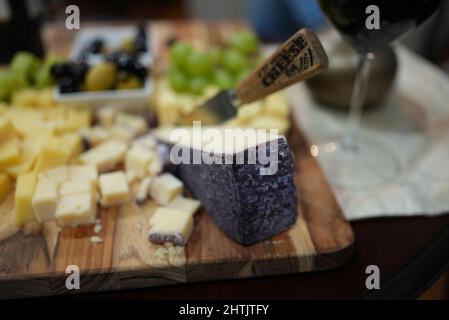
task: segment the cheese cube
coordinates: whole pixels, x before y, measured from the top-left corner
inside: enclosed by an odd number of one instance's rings
[[[21,157],[18,146],[18,142],[16,138],[13,136],[6,139],[2,138],[3,141],[0,141],[0,170],[13,165],[20,163]]]
[[[136,139],[133,143],[132,147],[136,147],[135,146],[144,148],[146,149],[155,150],[158,144],[156,139],[155,139],[153,135],[149,134],[147,134],[145,135],[140,137]]]
[[[23,225],[28,222],[34,221],[35,219],[32,206],[32,199],[34,194],[36,183],[37,178],[34,172],[18,175],[15,196],[15,223],[18,225]]]
[[[63,139],[55,137],[49,137],[44,143],[42,147],[36,164],[35,171],[40,172],[44,171],[50,168],[58,167],[67,163],[71,155],[71,151],[64,141]]]
[[[285,94],[281,92],[279,92],[270,95],[264,99],[264,114],[265,114],[276,117],[283,118],[287,118],[289,115],[289,104],[287,98]]]
[[[102,143],[90,150],[82,154],[79,159],[85,164],[95,165],[98,171],[99,172],[104,172],[113,169],[118,165],[124,161],[127,149],[127,144],[123,142],[115,140],[111,140]]]
[[[167,205],[167,208],[171,208],[176,209],[180,211],[184,211],[193,214],[200,208],[201,204],[201,202],[195,199],[187,198],[180,196],[178,196],[172,201]]]
[[[93,147],[106,140],[110,137],[109,132],[104,128],[99,126],[95,126],[91,128],[86,128],[81,131],[81,134],[83,138],[87,141],[90,147]]]
[[[55,215],[56,209],[58,203],[58,199],[57,184],[53,181],[41,175],[36,186],[34,195],[32,199],[32,205],[36,219],[40,222],[43,222],[55,219]]]
[[[102,126],[107,128],[108,127],[112,126],[114,124],[117,113],[117,112],[114,108],[110,107],[108,108],[104,108],[100,109],[97,113],[97,117],[99,121],[99,122]]]
[[[155,152],[141,147],[132,147],[127,153],[125,161],[125,166],[127,171],[134,171],[140,179],[147,175],[147,168],[156,155]]]
[[[7,174],[1,173],[0,174],[0,203],[4,200],[11,190],[11,183],[9,178]]]
[[[160,205],[166,205],[179,195],[181,195],[183,191],[183,183],[178,179],[174,176],[169,173],[165,173],[161,175],[156,177],[155,177],[151,185],[150,190],[150,194],[153,199]]]
[[[148,130],[147,124],[144,118],[138,115],[128,114],[130,113],[119,112],[117,115],[116,120],[116,124],[120,126],[123,126],[129,129],[133,134],[135,136],[142,134]]]
[[[72,180],[81,179],[89,180],[93,187],[96,187],[98,178],[98,173],[96,167],[92,165],[70,165],[72,166],[68,166],[68,178]]]
[[[256,101],[251,103],[243,105],[239,108],[238,107],[237,116],[237,122],[240,124],[247,124],[253,119],[257,117],[261,112],[263,106],[261,101]]]
[[[59,192],[60,196],[62,196],[74,194],[89,193],[93,193],[94,191],[91,181],[84,179],[77,179],[75,180],[70,180],[62,183],[60,187]]]
[[[150,220],[149,241],[156,243],[161,243],[170,242],[179,245],[186,245],[187,242],[193,230],[194,221],[193,218],[193,214],[186,211],[181,211],[169,208],[158,208]]]
[[[163,168],[163,167],[162,163],[158,154],[156,154],[156,155],[154,158],[147,167],[147,173],[151,176],[155,176],[162,172]]]
[[[11,121],[8,119],[4,117],[1,117],[0,120],[0,142],[4,140],[8,139],[16,135],[15,134],[14,128]]]
[[[68,167],[66,166],[61,166],[50,169],[49,169],[39,175],[43,176],[42,175],[50,179],[56,183],[58,188],[64,182],[69,180],[69,174]]]
[[[101,195],[101,201],[102,205],[107,207],[117,205],[126,204],[130,199],[130,190],[124,172],[120,171],[116,172],[101,174],[99,178],[99,183]]]
[[[110,137],[117,140],[122,141],[126,143],[130,143],[135,136],[135,135],[132,131],[132,130],[127,127],[119,125],[114,125],[109,129],[109,133]]]
[[[96,198],[94,194],[90,193],[83,193],[81,194],[76,194],[66,195],[61,197],[57,206],[56,212],[55,216],[58,222],[62,226],[75,227],[79,225],[91,224],[95,223],[97,212]]]
[[[40,149],[41,143],[40,136],[36,135],[37,136],[26,136],[22,142],[19,146],[19,150],[21,154],[20,162],[14,165],[9,166],[5,168],[5,172],[8,173],[14,180],[20,173],[25,173],[31,170],[35,163]]]
[[[78,133],[65,133],[61,138],[65,143],[65,144],[69,150],[70,154],[70,159],[74,159],[79,156],[78,155],[82,153],[84,149],[82,139],[80,134]]]

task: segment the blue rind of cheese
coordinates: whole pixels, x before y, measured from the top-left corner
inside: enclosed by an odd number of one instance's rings
[[[201,201],[205,209],[211,216],[216,225],[232,239],[240,244],[249,245],[268,239],[295,224],[297,217],[297,197],[294,182],[294,165],[290,149],[285,138],[281,137],[277,140],[278,162],[278,171],[272,175],[260,175],[261,164],[235,164],[238,154],[234,154],[233,164],[179,164],[179,176],[195,197]],[[273,144],[267,141],[265,145],[267,152],[272,152]],[[248,153],[251,148],[241,152]],[[215,155],[223,158],[227,155]]]

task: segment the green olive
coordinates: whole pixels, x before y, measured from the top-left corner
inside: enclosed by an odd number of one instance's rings
[[[94,91],[107,90],[113,88],[116,81],[117,69],[115,65],[111,63],[105,62],[92,67],[88,72],[86,76],[86,80],[85,84],[86,90],[90,91]]]
[[[127,77],[127,78],[120,81],[119,80],[116,87],[121,90],[126,89],[137,89],[142,87],[142,83],[138,77],[133,75],[131,75]]]

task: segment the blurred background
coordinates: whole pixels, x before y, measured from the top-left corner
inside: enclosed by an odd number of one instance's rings
[[[258,33],[262,40],[270,42],[278,42],[283,40],[301,27],[308,27],[316,30],[325,27],[327,23],[314,0],[234,0],[220,1],[198,0],[166,0],[162,1],[134,0],[112,0],[105,2],[97,2],[85,0],[70,1],[58,0],[0,0],[0,38],[4,39],[5,25],[10,17],[22,12],[15,20],[23,19],[24,7],[28,6],[29,15],[41,22],[60,22],[66,20],[65,8],[71,4],[79,5],[81,12],[81,21],[160,19],[198,19],[210,21],[225,20],[247,20]],[[444,1],[440,11],[421,28],[417,31],[412,31],[401,40],[416,52],[449,71],[449,20],[443,18],[449,16],[449,3]],[[2,61],[7,61],[5,52],[14,46],[3,43],[0,47],[2,54]],[[5,4],[10,2],[13,13],[9,12]],[[16,39],[17,42],[25,42],[25,39]]]

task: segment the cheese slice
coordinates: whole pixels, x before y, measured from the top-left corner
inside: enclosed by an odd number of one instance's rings
[[[41,175],[36,186],[34,195],[32,199],[32,205],[36,219],[41,222],[49,221],[55,219],[55,215],[56,209],[58,202],[58,197],[57,184],[53,181],[45,176]]]
[[[178,210],[170,208],[158,208],[150,220],[149,241],[156,243],[161,243],[170,242],[179,245],[186,245],[187,242],[192,232],[194,224],[193,213]]]
[[[28,222],[35,221],[35,218],[32,206],[32,199],[34,194],[36,183],[37,178],[34,172],[18,175],[15,196],[15,221],[16,225],[23,225]]]
[[[99,184],[101,195],[101,204],[107,207],[111,206],[124,204],[130,201],[130,190],[124,172],[120,171],[116,172],[101,174],[99,178]]]
[[[169,173],[165,173],[161,175],[156,177],[155,177],[150,187],[150,193],[151,197],[155,200],[157,204],[164,206],[171,202],[173,199],[182,194],[183,190],[183,183],[173,175]]]
[[[91,224],[95,223],[97,212],[97,206],[96,202],[97,200],[94,194],[90,193],[84,193],[80,194],[74,194],[66,195],[61,197],[57,206],[55,217],[60,225],[66,227],[75,227],[79,225]]]

